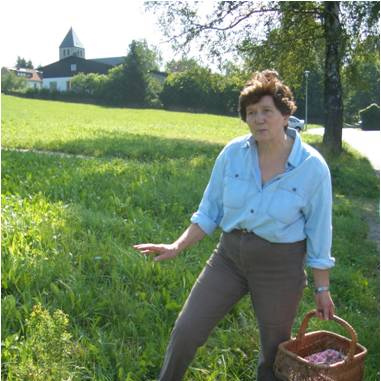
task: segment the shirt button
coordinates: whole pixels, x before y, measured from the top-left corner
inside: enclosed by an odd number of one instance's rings
[[[291,189],[294,191],[295,193],[297,189],[295,187]]]
[[[251,208],[250,213],[254,213],[254,210],[252,209]]]
[[[238,178],[239,176],[239,174],[235,174],[235,177]]]

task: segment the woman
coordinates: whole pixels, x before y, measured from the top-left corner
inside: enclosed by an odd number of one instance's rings
[[[261,348],[257,371],[257,381],[276,380],[272,368],[278,344],[290,338],[291,329],[306,282],[304,264],[311,267],[314,278],[316,307],[320,318],[331,319],[334,313],[334,307],[329,290],[329,269],[335,264],[331,254],[331,213],[332,205],[331,182],[328,166],[318,152],[303,142],[297,132],[287,127],[289,117],[296,109],[291,90],[280,81],[276,72],[267,70],[255,74],[242,91],[239,98],[240,116],[249,126],[250,134],[236,139],[227,144],[218,156],[198,210],[191,218],[192,223],[173,244],[141,244],[133,246],[143,254],[158,254],[154,259],[158,261],[176,257],[179,253],[219,227],[223,232],[216,249],[198,278],[174,326],[159,379],[163,381],[174,381],[181,380],[198,347],[204,344],[211,331],[224,316],[245,294],[250,293],[252,303],[259,327]]]

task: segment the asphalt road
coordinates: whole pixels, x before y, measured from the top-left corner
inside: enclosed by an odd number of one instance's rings
[[[364,131],[360,129],[354,128],[343,128],[343,141],[349,144],[363,155],[368,158],[375,170],[380,171],[380,162],[381,140],[381,131]],[[311,134],[323,135],[324,131],[324,128],[314,128],[305,132]]]

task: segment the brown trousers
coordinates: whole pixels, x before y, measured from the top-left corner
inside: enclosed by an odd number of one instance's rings
[[[198,348],[202,346],[215,326],[243,296],[249,292],[259,328],[261,348],[257,371],[257,381],[272,381],[277,380],[272,370],[278,344],[290,338],[291,330],[303,290],[306,284],[306,277],[304,269],[305,241],[293,243],[272,243],[263,239],[252,233],[235,230],[230,233],[223,233],[215,250],[195,283],[187,300],[177,319],[171,335],[166,354],[159,378],[160,381],[181,381]]]

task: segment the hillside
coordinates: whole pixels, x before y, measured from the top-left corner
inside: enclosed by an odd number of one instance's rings
[[[179,113],[159,110],[122,109],[2,96],[2,375],[9,380],[27,379],[31,373],[36,381],[50,379],[143,381],[157,377],[171,328],[195,280],[218,240],[219,231],[174,260],[159,264],[136,253],[131,245],[141,242],[171,242],[188,225],[191,214],[197,207],[207,182],[216,156],[225,143],[236,136],[247,134],[247,128],[239,119],[212,115]],[[368,348],[366,381],[373,381],[379,378],[379,259],[377,246],[367,238],[368,227],[363,215],[369,202],[377,202],[379,193],[378,181],[368,161],[347,147],[341,158],[327,158],[332,173],[334,192],[334,232],[333,253],[338,263],[332,272],[332,292],[338,315],[351,323],[358,333],[359,342]],[[255,366],[258,353],[258,331],[249,298],[244,298],[221,323],[198,354],[185,380],[203,381],[208,380],[246,381],[255,379]],[[294,329],[295,333],[305,313],[314,307],[312,287],[306,289]],[[310,329],[327,329],[346,334],[337,324],[311,320]],[[319,137],[304,135],[303,139],[322,150]]]

